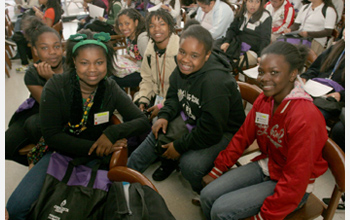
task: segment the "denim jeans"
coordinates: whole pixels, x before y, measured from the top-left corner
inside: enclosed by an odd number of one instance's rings
[[[219,143],[207,148],[199,150],[190,150],[181,155],[179,164],[181,172],[184,178],[189,181],[193,190],[199,193],[202,188],[202,184],[201,183],[202,177],[209,173],[214,165],[213,163],[220,151],[224,150],[227,146],[233,135],[228,133],[225,133]],[[152,132],[148,136],[134,152],[130,156],[128,160],[127,166],[138,171],[142,173],[156,160],[158,156],[156,154],[154,149],[155,147],[156,140]]]
[[[9,213],[9,216],[11,220],[21,219],[25,220],[30,210],[31,206],[38,198],[44,182],[51,155],[51,152],[48,152],[25,176],[19,184],[8,200],[6,207]]]
[[[223,175],[206,186],[201,192],[200,197],[202,209],[206,219],[218,220],[219,219],[223,220],[224,219],[236,220],[246,218],[258,214],[265,198],[273,194],[277,182],[269,179],[269,177],[265,176],[257,162],[253,162],[234,169],[227,172]],[[298,208],[300,208],[306,201],[309,194],[306,192]]]

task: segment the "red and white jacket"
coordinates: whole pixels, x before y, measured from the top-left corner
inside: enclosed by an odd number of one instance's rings
[[[297,207],[306,191],[308,185],[314,182],[317,177],[321,175],[327,170],[328,166],[327,162],[322,157],[322,151],[327,139],[327,134],[325,121],[322,114],[312,102],[312,98],[300,87],[300,83],[296,82],[295,87],[291,92],[282,102],[273,114],[274,101],[272,97],[266,97],[263,93],[257,98],[244,123],[239,130],[234,136],[225,150],[222,150],[214,162],[215,166],[209,174],[212,178],[217,178],[233,166],[240,157],[245,149],[252,144],[256,138],[262,154],[252,159],[255,161],[268,157],[268,170],[271,179],[277,181],[274,194],[266,198],[258,214],[251,219],[264,219],[275,220],[283,219]]]
[[[270,13],[272,17],[272,33],[281,34],[284,30],[288,28],[292,25],[294,21],[295,13],[293,6],[288,0],[284,0],[284,2],[282,6],[276,11],[273,10],[275,10],[272,6],[270,2],[270,1],[265,4],[265,9],[270,12]]]

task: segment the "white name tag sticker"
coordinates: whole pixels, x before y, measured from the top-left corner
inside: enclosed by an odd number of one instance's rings
[[[269,115],[267,114],[262,113],[258,112],[256,112],[256,116],[255,121],[256,124],[268,125],[269,119]]]
[[[255,26],[256,27],[254,24],[248,23],[246,27],[249,29],[254,30],[255,30]]]
[[[105,111],[107,112],[103,112],[94,114],[94,125],[98,125],[104,123],[109,122],[109,111]]]

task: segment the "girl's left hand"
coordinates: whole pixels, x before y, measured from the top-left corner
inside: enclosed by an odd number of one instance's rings
[[[307,31],[302,31],[298,33],[300,34],[299,35],[303,37],[307,37],[308,35]]]
[[[341,98],[341,96],[339,92],[335,92],[325,95],[328,97],[333,97],[334,98],[339,102]]]
[[[146,110],[149,112],[151,112],[150,119],[151,122],[153,118],[157,116],[160,110],[157,105],[155,105]]]
[[[34,63],[34,68],[35,66],[37,70],[39,75],[47,80],[51,78],[53,75],[54,74],[55,74],[52,70],[51,66],[47,63],[44,60],[43,62],[36,64],[38,63]]]
[[[96,148],[96,155],[101,157],[107,155],[108,155],[113,152],[115,147],[112,146],[114,146],[110,140],[109,140],[105,134],[102,134],[97,141],[93,144],[88,153],[88,155],[92,155],[91,154]]]
[[[98,20],[99,20],[103,22],[105,21],[105,18],[100,16],[99,15]]]
[[[161,5],[161,9],[162,8],[168,11],[169,13],[171,10],[171,8],[165,5]]]
[[[167,148],[167,150],[163,153],[162,157],[164,157],[168,159],[176,160],[180,158],[181,155],[178,153],[174,147],[173,142],[169,143],[165,145],[162,145],[162,148]]]

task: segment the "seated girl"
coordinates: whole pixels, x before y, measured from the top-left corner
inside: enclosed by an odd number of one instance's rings
[[[86,26],[85,28],[95,32],[106,32],[112,34],[116,34],[115,30],[114,30],[113,26],[115,22],[115,19],[122,8],[122,4],[120,0],[108,0],[108,7],[107,16],[105,17],[100,16],[94,21]]]
[[[117,70],[115,75],[110,77],[115,80],[120,87],[138,87],[141,81],[140,70],[142,60],[149,40],[146,30],[144,18],[142,16],[137,10],[133,8],[128,8],[130,9],[125,9],[120,12],[115,22],[115,28],[118,34],[124,35],[126,37],[127,47],[126,52],[127,50],[127,55],[121,55],[115,54],[115,62]]]
[[[219,47],[225,52],[233,41],[236,36],[238,37],[244,46],[242,46],[241,51],[246,51],[249,66],[257,64],[257,60],[261,52],[264,48],[270,44],[272,27],[272,19],[268,11],[264,10],[264,5],[261,0],[244,0],[239,12],[238,12],[226,33],[226,36],[223,41],[224,43]],[[243,60],[243,55],[240,56],[240,62],[244,61]]]
[[[325,44],[326,46],[327,37],[331,35],[336,23],[337,15],[331,0],[312,0],[311,3],[304,5],[299,12],[293,24],[290,28],[285,30],[284,33],[289,33],[289,32],[298,30],[300,36],[313,38],[311,45],[311,49],[319,56],[324,50]]]
[[[328,167],[327,163],[322,157],[322,150],[328,138],[325,123],[320,112],[312,102],[312,98],[302,89],[298,76],[303,67],[307,52],[306,48],[297,48],[292,44],[277,41],[266,48],[262,51],[259,69],[258,82],[263,91],[254,103],[244,123],[232,139],[226,149],[220,152],[214,163],[212,170],[203,178],[203,182],[207,184],[201,192],[201,205],[206,219],[220,219],[225,218],[235,220],[242,219],[252,216],[251,219],[284,219],[288,214],[301,207],[306,201],[314,186],[315,179],[324,173]],[[230,170],[240,157],[245,149],[252,144],[256,138],[262,154],[253,159],[251,163]]]
[[[230,73],[230,64],[223,57],[212,51],[213,38],[208,30],[199,25],[192,25],[181,34],[180,47],[177,56],[178,65],[170,77],[170,85],[164,105],[158,115],[158,119],[152,127],[152,131],[146,139],[131,155],[128,161],[127,166],[140,172],[144,172],[158,157],[155,149],[160,133],[166,134],[172,123],[179,118],[189,129],[177,134],[178,138],[161,146],[166,151],[160,155],[167,160],[153,174],[153,179],[159,181],[166,179],[174,170],[178,164],[185,179],[189,181],[193,190],[198,193],[202,190],[201,180],[203,176],[210,171],[214,160],[220,151],[226,148],[229,141],[243,123],[245,116],[241,96],[237,88],[237,84],[234,78]]]
[[[67,55],[66,64],[69,70],[61,74],[55,75],[45,86],[41,98],[40,113],[41,125],[44,139],[50,150],[72,157],[90,156],[92,161],[97,157],[106,157],[126,146],[126,140],[122,139],[144,132],[149,128],[148,120],[116,83],[107,77],[114,71],[113,64],[113,48],[104,42],[110,39],[109,34],[103,33],[93,34],[72,34],[67,43]],[[52,152],[48,152],[27,174],[8,200],[7,209],[11,219],[25,219],[32,204],[38,197],[44,181],[48,164]],[[110,121],[115,109],[122,115],[124,123],[111,126]],[[103,113],[108,117],[100,117],[97,113]]]
[[[178,51],[179,45],[179,37],[175,32],[174,21],[170,14],[165,9],[158,9],[157,11],[153,11],[148,14],[146,18],[146,30],[151,39],[148,43],[141,66],[141,75],[142,79],[139,85],[140,89],[138,94],[135,94],[134,100],[139,107],[141,111],[146,110],[151,113],[150,118],[152,119],[156,117],[164,102],[169,85],[169,78],[176,66],[175,57]]]
[[[181,11],[181,5],[180,0],[155,0],[154,3],[156,6],[160,5],[160,7],[168,11],[174,19],[175,20],[175,24],[179,29],[181,26],[181,18],[182,20]]]
[[[5,159],[13,160],[24,165],[28,165],[26,155],[19,155],[18,150],[29,144],[36,144],[42,135],[40,127],[39,110],[40,101],[43,88],[47,81],[55,74],[63,73],[64,70],[63,65],[64,61],[62,45],[60,35],[53,29],[42,23],[39,18],[33,17],[28,27],[24,29],[27,36],[30,37],[34,53],[39,57],[39,62],[29,65],[24,77],[24,81],[30,93],[30,97],[22,104],[12,117],[9,123],[9,127],[5,133]]]
[[[320,55],[316,59],[307,70],[305,73],[301,74],[301,77],[305,84],[306,80],[312,79],[321,83],[332,87],[334,89],[325,96],[327,97],[334,98],[338,102],[345,103],[345,38],[343,38],[334,45],[325,51]],[[326,120],[327,120],[333,117],[339,117],[340,111],[331,112],[324,109],[320,106],[319,108],[323,115]]]

